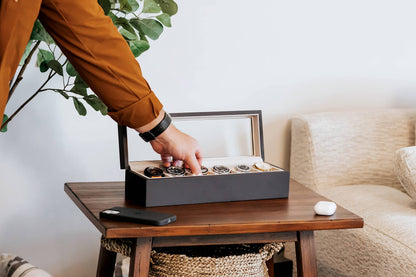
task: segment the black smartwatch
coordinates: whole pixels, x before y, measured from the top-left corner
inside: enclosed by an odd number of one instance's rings
[[[153,140],[167,129],[171,123],[171,117],[165,112],[164,118],[162,120],[159,124],[149,131],[144,133],[141,133],[139,134],[142,139],[146,142],[152,141]]]

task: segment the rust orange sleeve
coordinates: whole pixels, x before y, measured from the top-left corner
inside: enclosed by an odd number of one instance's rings
[[[8,100],[9,94],[9,83],[15,73],[30,37],[33,25],[38,15],[41,4],[41,0],[26,1],[2,0],[0,6],[0,123]]]

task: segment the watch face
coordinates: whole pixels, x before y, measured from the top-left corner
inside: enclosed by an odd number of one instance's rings
[[[236,166],[236,170],[239,172],[250,172],[250,166],[242,164],[240,164]]]
[[[174,176],[183,176],[185,173],[185,169],[181,167],[171,166],[167,168],[166,167],[166,172],[171,175]]]
[[[204,166],[201,166],[201,170],[203,175],[206,175],[208,171],[208,168]]]
[[[203,175],[207,175],[208,171],[208,168],[204,166],[201,166],[201,171]],[[190,169],[187,168],[185,169],[186,175],[193,175],[192,171]]]
[[[212,169],[213,171],[214,172],[218,174],[227,174],[231,172],[231,171],[228,167],[221,165],[214,165]]]
[[[162,177],[164,176],[163,171],[161,168],[155,167],[148,167],[144,170],[144,174],[148,177],[153,178],[157,178]]]
[[[264,162],[257,162],[254,166],[259,170],[264,171],[268,171],[272,170],[272,166]]]

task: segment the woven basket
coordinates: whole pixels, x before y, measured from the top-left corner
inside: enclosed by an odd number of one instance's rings
[[[182,247],[156,248],[151,253],[151,262],[149,270],[149,277],[191,277],[195,276],[212,277],[235,277],[239,276],[262,277],[268,276],[266,262],[275,254],[280,252],[283,248],[283,243],[268,243],[270,244],[234,245],[204,246]],[[103,239],[102,244],[109,250],[114,251],[129,256],[131,252],[131,245],[129,240],[113,240]]]
[[[151,260],[151,265],[149,273],[149,277],[167,277],[178,276],[176,277],[195,276],[223,277],[230,276],[245,276],[262,277],[269,276],[267,272],[267,267],[265,262],[282,249],[283,244],[279,243],[274,243],[263,245],[241,245],[219,246],[214,246],[216,253],[212,256],[191,256],[183,254],[171,254],[163,252],[152,251]],[[205,247],[196,247],[196,253],[203,252],[208,255],[211,251]]]

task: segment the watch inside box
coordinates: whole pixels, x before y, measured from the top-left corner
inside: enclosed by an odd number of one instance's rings
[[[203,175],[221,175],[244,174],[275,171],[283,171],[283,169],[263,161],[260,157],[242,157],[205,158],[201,168]],[[130,170],[145,178],[173,178],[195,176],[190,170],[184,167],[180,167],[172,166],[167,168],[163,166],[162,162],[160,161],[136,161],[130,162]]]

